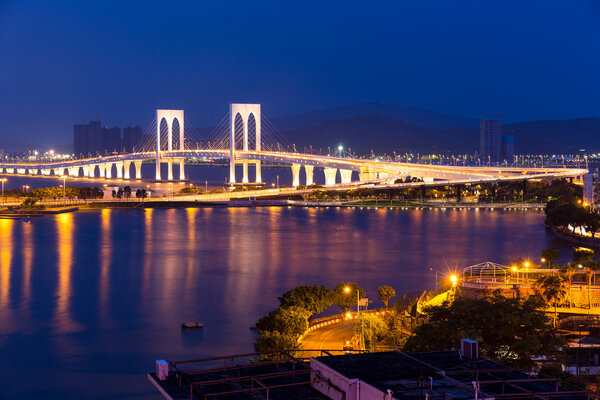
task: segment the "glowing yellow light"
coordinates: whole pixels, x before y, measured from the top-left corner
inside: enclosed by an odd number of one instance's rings
[[[457,276],[455,275],[451,275],[450,277],[450,281],[451,281],[453,286],[456,285],[457,281]]]
[[[349,293],[351,289],[349,288],[351,287],[346,286],[344,289],[345,292],[348,293]]]
[[[525,269],[526,267],[527,269],[530,265],[530,262],[528,261],[524,262]]]
[[[346,313],[346,317],[349,318],[351,317],[351,313],[347,312],[349,313]]]
[[[546,259],[545,258],[541,258],[541,262],[544,263],[546,262]]]
[[[517,271],[517,267],[515,266],[512,267],[513,272],[516,272]]]

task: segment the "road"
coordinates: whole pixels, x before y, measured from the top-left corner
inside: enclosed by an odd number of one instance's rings
[[[339,354],[343,353],[343,345],[345,340],[352,337],[355,320],[349,320],[334,324],[333,324],[316,329],[306,334],[302,341],[303,349],[314,350],[316,351],[304,351],[304,357],[319,356],[322,354],[317,350],[336,350],[335,354]]]

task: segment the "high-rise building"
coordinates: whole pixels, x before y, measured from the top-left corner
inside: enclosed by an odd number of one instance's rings
[[[121,129],[118,127],[103,127],[102,130],[102,151],[110,154],[114,152],[121,152],[122,150]]]
[[[95,155],[96,152],[101,150],[102,146],[101,137],[101,121],[91,121],[87,124],[74,124],[74,153],[76,157],[86,157],[90,155]]]
[[[74,153],[76,157],[78,157],[86,152],[87,148],[87,132],[88,124],[74,124]]]
[[[484,158],[488,158],[492,161],[498,161],[500,157],[501,120],[501,113],[500,113],[489,116],[482,116],[480,122],[480,156]]]
[[[142,137],[142,129],[139,125],[134,127],[125,127],[123,130],[123,146],[127,152],[131,152],[141,150],[139,149],[135,149]]]
[[[501,140],[501,157],[504,159],[512,159],[514,156],[514,136],[510,135],[502,135]]]
[[[117,127],[102,127],[101,121],[91,121],[87,124],[74,124],[74,153],[76,157],[84,157],[102,155],[116,151],[118,152],[122,151],[121,129]]]
[[[101,121],[98,120],[94,121],[90,121],[88,125],[87,132],[88,137],[87,146],[88,144],[87,150],[83,155],[90,155],[94,156],[98,153],[102,152]]]

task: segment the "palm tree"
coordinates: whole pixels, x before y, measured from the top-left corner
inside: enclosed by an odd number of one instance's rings
[[[559,301],[563,300],[567,292],[566,287],[566,279],[560,274],[547,274],[549,275],[544,275],[537,279],[535,285],[546,302],[552,301],[554,302],[555,312],[553,324],[553,327],[556,328],[557,316],[557,308]]]
[[[594,263],[587,263],[589,264],[583,266],[583,268],[586,272],[588,277],[588,308],[590,309],[592,308],[591,297],[591,290],[592,280],[595,272],[598,268],[598,265]]]
[[[575,274],[579,272],[580,272],[578,267],[574,264],[569,262],[567,266],[562,268],[559,272],[564,278],[568,283],[568,307],[571,308],[572,299],[571,294],[572,279]]]

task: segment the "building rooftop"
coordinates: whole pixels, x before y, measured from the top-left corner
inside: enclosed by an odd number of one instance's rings
[[[283,398],[287,400],[302,399],[352,398],[359,389],[362,400],[379,398],[404,400],[431,399],[474,399],[476,385],[478,399],[519,399],[532,398],[554,400],[584,400],[589,398],[589,391],[573,391],[560,386],[557,378],[541,379],[490,360],[477,357],[472,358],[462,357],[458,351],[448,351],[408,354],[395,351],[384,352],[336,355],[325,355],[308,360],[295,358],[284,352],[279,355],[286,360],[257,362],[258,355],[246,355],[169,363],[169,378],[161,381],[153,372],[147,376],[167,399],[266,399]],[[361,381],[358,389],[354,386]]]
[[[459,351],[442,351],[440,352],[416,353],[408,354],[397,352],[374,353],[319,357],[315,359],[321,363],[350,379],[357,379],[365,382],[385,393],[391,390],[394,399],[423,399],[426,393],[429,398],[474,398],[473,382],[477,382],[479,386],[478,398],[515,399],[536,397],[571,400],[582,400],[588,398],[588,391],[572,391],[561,387],[556,378],[540,379],[490,360],[482,358],[469,359],[461,357]]]

